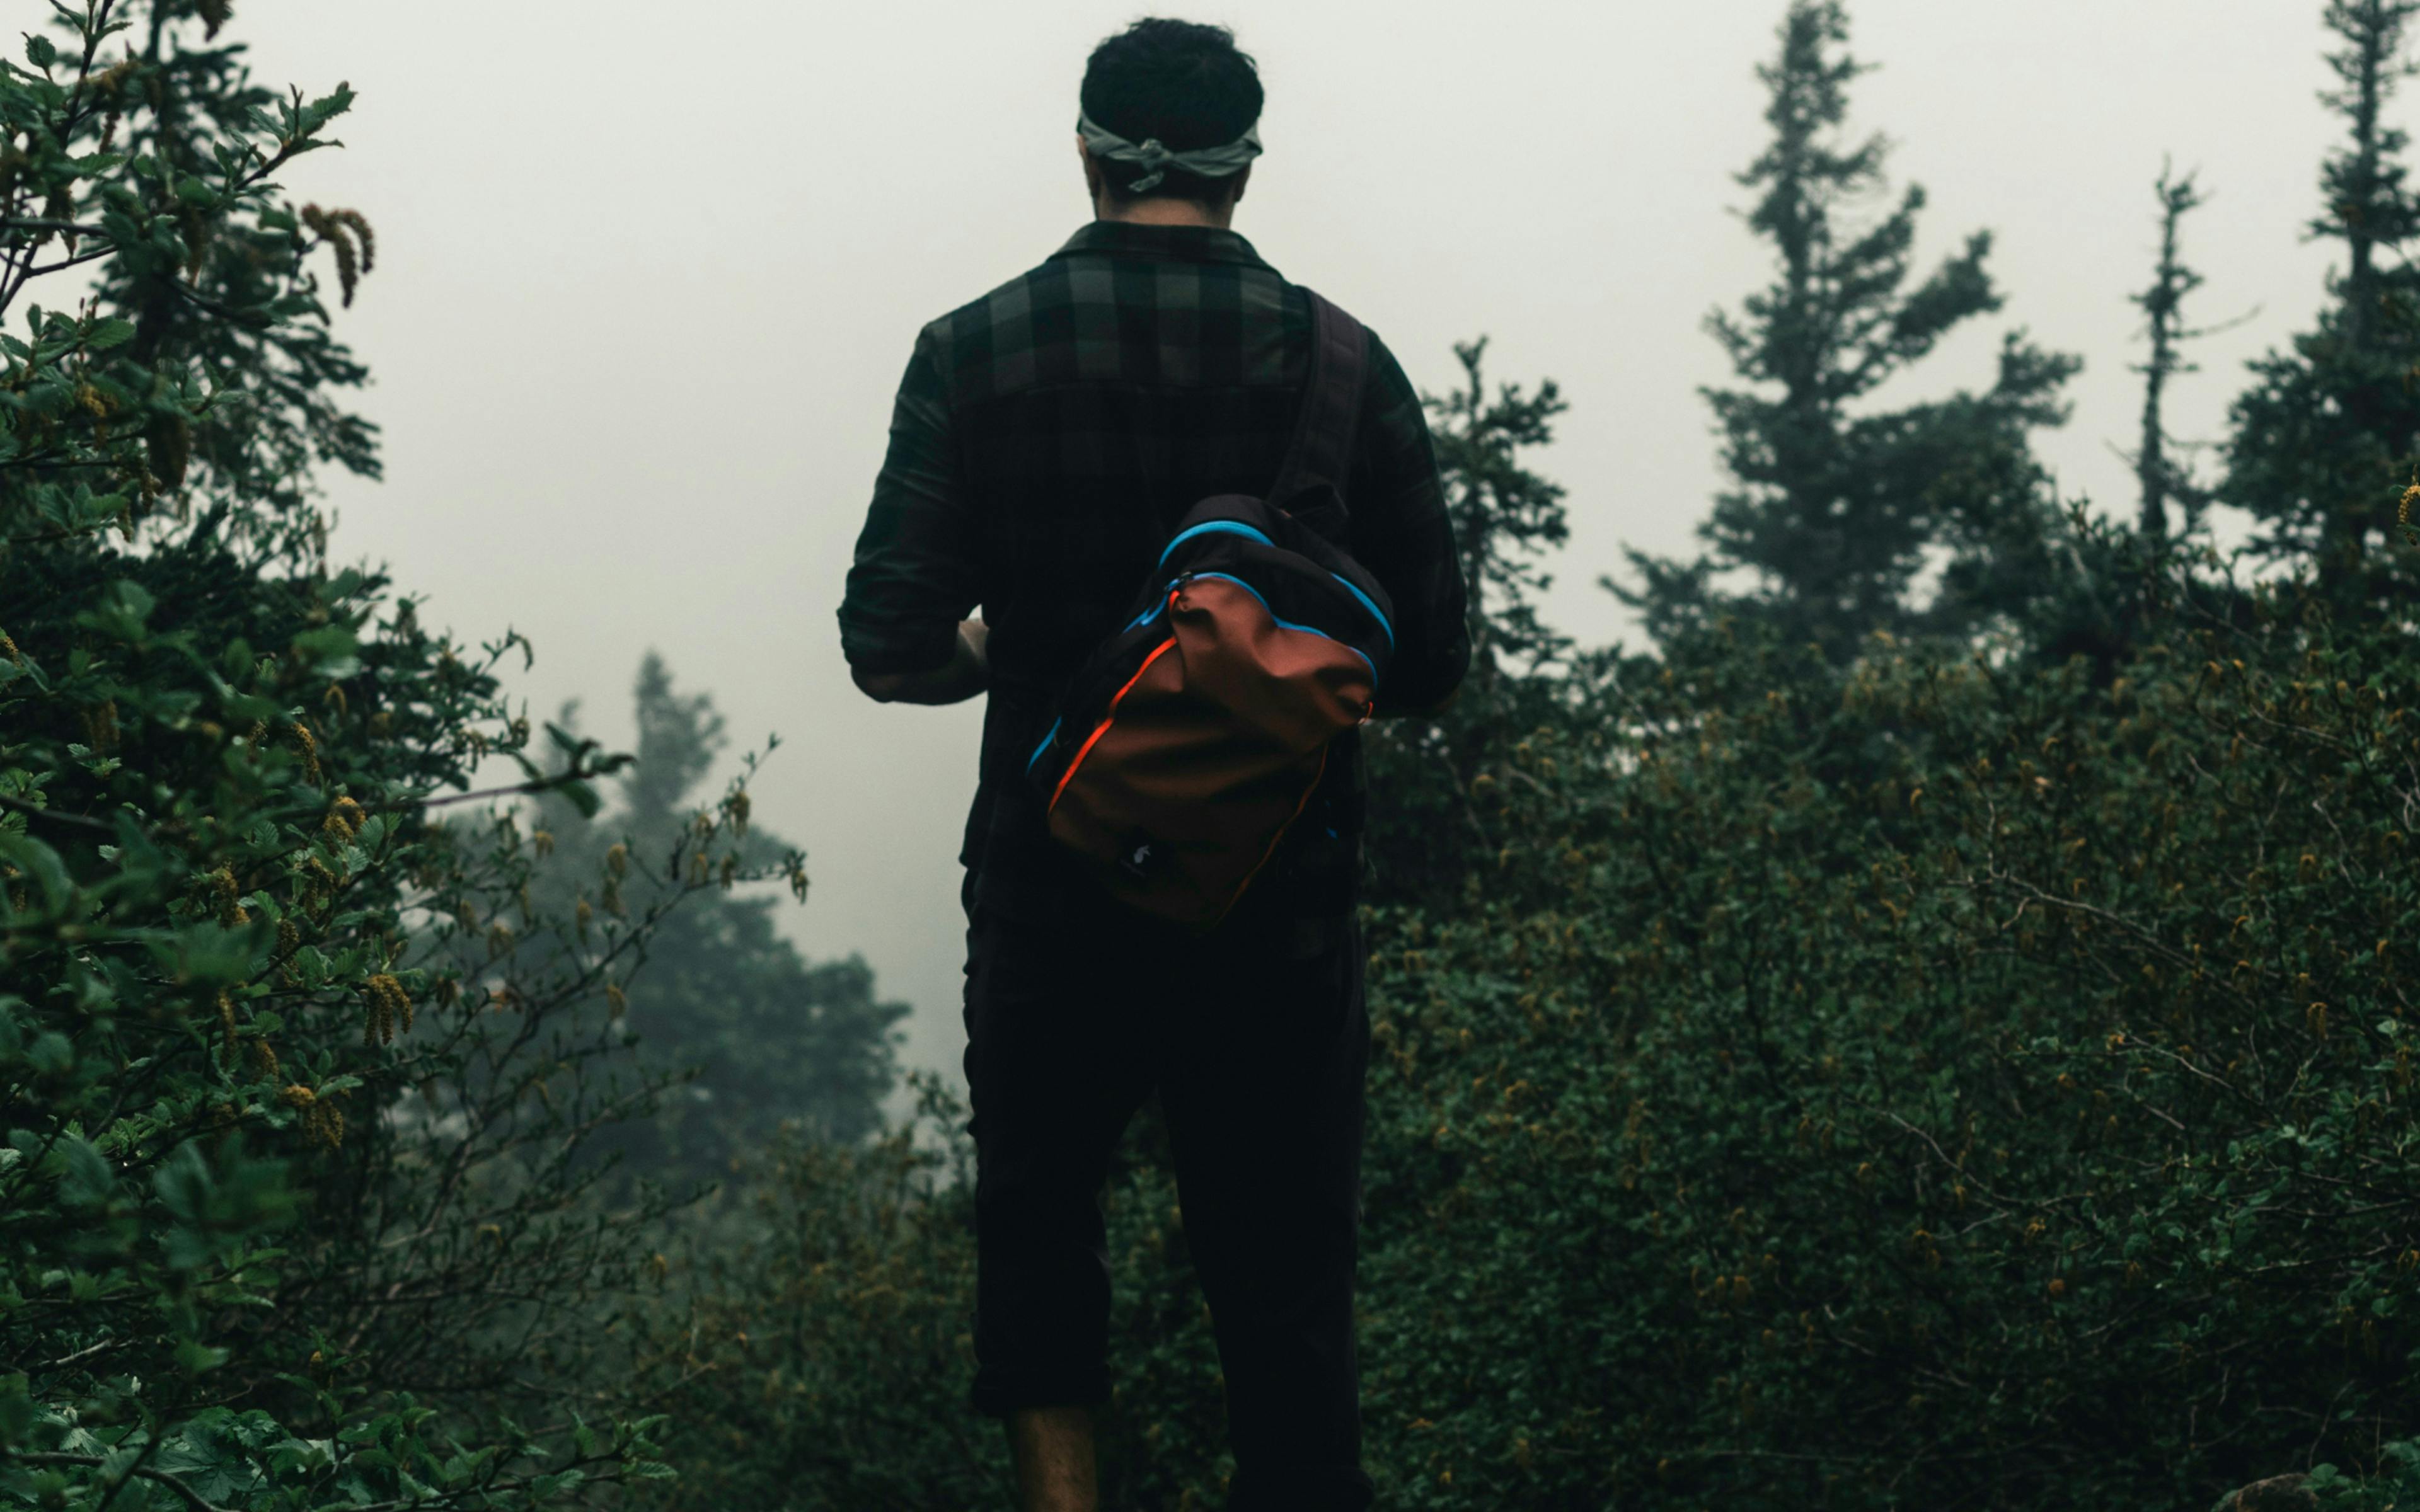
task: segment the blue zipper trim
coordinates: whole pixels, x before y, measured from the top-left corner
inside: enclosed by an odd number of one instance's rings
[[[1170,542],[1156,563],[1163,568],[1177,548],[1188,541],[1209,534],[1235,534],[1274,548],[1274,542],[1260,530],[1239,521],[1222,519],[1207,521],[1182,532]],[[1342,575],[1330,572],[1330,576],[1365,608],[1378,625],[1391,653],[1397,643],[1391,626],[1386,615],[1367,594]],[[1150,622],[1161,610],[1157,607],[1125,626],[1129,631]],[[1199,576],[1226,576],[1222,574],[1202,574]]]
[[[1331,573],[1330,576],[1349,592],[1368,610],[1379,626],[1387,640],[1390,652],[1395,648],[1395,640],[1389,622],[1375,603],[1360,589],[1340,574]]]
[[[1346,641],[1314,626],[1290,622],[1277,616],[1264,596],[1250,584],[1230,574],[1216,572],[1199,572],[1192,575],[1196,580],[1214,579],[1229,581],[1242,588],[1259,602],[1277,626],[1283,629],[1312,634],[1335,641],[1363,660],[1372,671],[1373,695],[1378,682],[1378,673],[1370,657]],[[1357,590],[1356,597],[1361,596]]]
[[[1163,566],[1177,548],[1187,541],[1208,534],[1224,533],[1240,535],[1264,546],[1274,546],[1273,542],[1262,532],[1243,522],[1231,520],[1212,520],[1190,528],[1181,532],[1169,543],[1158,561],[1157,565]]]
[[[1199,572],[1191,575],[1195,579],[1217,579],[1232,582],[1243,588],[1258,601],[1279,627],[1319,635],[1345,646],[1371,667],[1374,691],[1378,677],[1373,662],[1347,641],[1317,627],[1287,621],[1277,616],[1264,596],[1249,583],[1233,575],[1217,572]],[[1390,650],[1394,644],[1391,630],[1385,617],[1360,591],[1342,577],[1330,574],[1368,609],[1387,636]],[[1163,595],[1154,608],[1129,622],[1120,633],[1129,633],[1156,620],[1166,609],[1170,599]],[[1168,588],[1172,593],[1178,584],[1172,579]]]
[[[1063,722],[1063,718],[1055,718],[1049,729],[1030,757],[1025,769],[1029,774],[1053,743]]]

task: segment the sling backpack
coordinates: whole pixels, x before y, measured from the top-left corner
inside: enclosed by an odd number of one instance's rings
[[[1073,677],[1052,725],[1026,764],[1046,806],[1050,835],[1097,864],[1109,891],[1142,911],[1205,929],[1222,918],[1267,867],[1324,777],[1334,740],[1371,717],[1395,646],[1390,602],[1374,577],[1300,516],[1304,505],[1342,504],[1367,369],[1367,332],[1351,316],[1307,289],[1314,317],[1311,358],[1300,412],[1279,475],[1265,496],[1224,495],[1201,500],[1179,521],[1125,622]]]

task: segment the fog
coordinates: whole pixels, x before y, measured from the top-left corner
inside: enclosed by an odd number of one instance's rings
[[[876,707],[850,688],[832,618],[884,438],[892,392],[920,324],[1040,260],[1089,216],[1072,146],[1077,85],[1089,46],[1140,12],[1133,3],[633,4],[621,0],[239,0],[235,18],[265,83],[360,91],[339,151],[305,158],[284,179],[294,198],[359,208],[377,227],[379,264],[338,326],[377,376],[364,408],[386,430],[386,481],[332,484],[337,557],[380,562],[466,640],[519,628],[536,642],[536,668],[514,681],[540,715],[578,697],[592,733],[628,737],[629,682],[644,651],[660,649],[686,687],[710,687],[741,745],[778,731],[785,743],[753,790],[760,820],[808,849],[814,890],[791,925],[811,953],[864,952],[887,992],[915,1005],[907,1061],[954,1068],[960,1042],[956,839],[973,781],[977,711]],[[1700,320],[1764,279],[1733,177],[1763,140],[1755,65],[1769,54],[1781,2],[1231,0],[1175,12],[1232,23],[1266,81],[1265,147],[1235,224],[1286,275],[1322,289],[1377,329],[1425,389],[1454,379],[1453,341],[1487,332],[1494,376],[1559,380],[1573,408],[1540,467],[1570,487],[1574,534],[1550,605],[1564,628],[1597,641],[1628,632],[1621,608],[1591,584],[1625,545],[1683,552],[1719,482],[1700,386],[1728,377]],[[2172,429],[2215,437],[2248,359],[2302,328],[2319,301],[2326,252],[2304,239],[2329,132],[2317,0],[1854,0],[1857,121],[1894,139],[1893,178],[1927,187],[1925,262],[1988,226],[2009,307],[1928,363],[1927,385],[1986,382],[1999,331],[2014,326],[2085,359],[2070,425],[2042,443],[2066,495],[2128,507],[2139,322],[2126,297],[2148,281],[2162,160],[2200,170],[2214,201],[2189,224],[2190,256],[2210,277],[2189,312],[2206,322],[2259,313],[2195,349],[2204,371],[2176,384]]]

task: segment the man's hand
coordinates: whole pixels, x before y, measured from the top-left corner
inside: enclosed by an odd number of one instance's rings
[[[868,673],[852,670],[852,676],[860,689],[877,702],[940,705],[961,702],[984,691],[988,684],[987,624],[978,619],[960,622],[952,658],[941,666],[928,671],[909,673]]]

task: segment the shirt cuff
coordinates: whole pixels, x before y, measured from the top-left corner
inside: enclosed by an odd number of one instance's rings
[[[853,670],[871,674],[909,674],[939,670],[948,664],[955,655],[958,629],[954,622],[934,626],[887,626],[879,628],[852,625],[845,618],[842,623],[842,641],[845,657]]]

